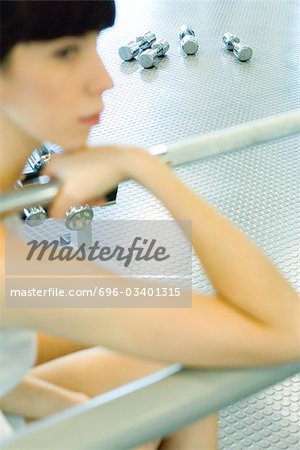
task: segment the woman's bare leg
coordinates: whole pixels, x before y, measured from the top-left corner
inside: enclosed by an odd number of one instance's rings
[[[35,364],[38,365],[42,364],[46,362],[77,351],[87,348],[87,347],[74,342],[70,340],[61,338],[47,334],[43,333],[37,333],[37,346],[38,350],[37,359]]]
[[[168,437],[164,438],[158,450],[218,450],[218,415],[214,415],[197,422],[174,433]]]
[[[35,367],[30,371],[30,375],[41,379],[48,382],[70,390],[83,393],[91,397],[96,396],[142,377],[149,375],[163,369],[166,365],[158,363],[126,356],[115,352],[100,348],[91,348],[89,349],[70,354]],[[137,448],[134,450],[156,450],[161,440],[157,440]]]
[[[142,377],[149,375],[162,369],[167,366],[159,362],[145,360],[128,356],[102,348],[98,347],[79,351],[68,355],[45,363],[35,367],[30,370],[31,375],[73,391],[82,392],[91,397],[96,396]]]
[[[218,450],[218,414],[208,417],[191,425],[177,431],[171,435],[160,440],[157,440],[144,445],[133,450]]]
[[[30,372],[31,375],[73,391],[81,392],[91,397],[96,396],[142,377],[149,375],[163,369],[166,365],[158,362],[140,359],[125,355],[102,348],[98,347],[84,350],[56,359],[33,368]],[[157,440],[135,449],[136,450],[187,450],[217,450],[218,446],[217,441],[217,416],[212,416],[197,423],[178,431],[162,440]]]

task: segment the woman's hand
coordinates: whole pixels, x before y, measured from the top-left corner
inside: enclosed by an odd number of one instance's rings
[[[105,203],[103,196],[116,187],[120,181],[127,179],[132,177],[132,167],[137,155],[141,158],[149,156],[146,151],[135,147],[113,146],[104,146],[106,147],[89,148],[70,154],[58,155],[54,155],[49,162],[41,172],[41,175],[46,175],[57,178],[62,182],[62,186],[57,196],[53,202],[49,212],[52,217],[60,218],[64,217],[65,211],[70,207],[79,204],[87,203],[93,205],[101,205]]]

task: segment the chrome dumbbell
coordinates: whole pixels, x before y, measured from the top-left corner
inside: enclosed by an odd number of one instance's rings
[[[242,62],[247,61],[251,58],[253,53],[252,49],[248,46],[241,43],[239,38],[231,33],[225,33],[222,38],[222,40],[225,46],[229,51],[233,51],[234,55]]]
[[[195,33],[193,29],[188,25],[184,24],[179,27],[178,33],[180,41],[181,48],[187,55],[191,55],[195,54],[198,50],[199,46],[197,41],[195,37]]]
[[[22,180],[18,180],[14,187],[17,189],[21,189],[24,187],[39,183],[39,172],[51,158],[52,151],[43,145],[39,146],[41,147],[36,148],[30,156],[24,169],[22,173]],[[40,205],[36,206],[28,207],[24,209],[21,215],[21,218],[27,226],[33,227],[38,226],[44,223],[48,217],[47,213],[47,209]]]
[[[23,172],[23,180],[18,180],[15,186],[16,189],[22,189],[33,185],[40,184],[43,177],[39,176],[40,171],[50,159],[53,152],[44,146],[42,146],[34,150],[34,151],[30,156],[24,171]],[[79,230],[89,223],[90,223],[93,217],[93,211],[91,207],[87,205],[79,206],[71,207],[66,213],[65,225],[68,229],[75,230]],[[21,218],[28,226],[33,227],[43,224],[48,217],[48,213],[47,208],[40,205],[29,207],[24,209],[21,215]]]
[[[24,169],[22,175],[22,179],[17,181],[15,185],[15,189],[22,189],[31,185],[43,184],[43,179],[46,176],[40,176],[39,172],[50,159],[53,152],[43,145],[35,150],[30,156]],[[92,208],[88,205],[77,205],[70,208],[66,213],[65,224],[68,229],[73,230],[79,230],[91,222],[94,214]],[[47,207],[40,205],[36,206],[28,207],[21,213],[21,218],[25,223],[31,227],[37,226],[43,224],[48,217]],[[107,205],[115,203],[118,189],[116,188],[105,195],[105,201],[106,199],[105,205]]]
[[[47,214],[47,209],[40,205],[37,206],[29,207],[23,209],[22,213],[20,215],[21,220],[29,226],[34,227],[43,224],[48,217]],[[17,180],[14,186],[17,190],[23,189],[34,185],[39,184],[40,177],[37,177],[36,174],[38,172],[32,173],[34,172],[28,172],[22,180]]]
[[[159,58],[165,56],[165,55],[169,49],[169,43],[164,39],[160,39],[158,42],[152,45],[151,49],[146,50],[140,54],[139,58],[138,60],[141,66],[145,68],[149,68],[154,67],[159,60]]]
[[[155,34],[150,31],[149,31],[143,35],[136,38],[136,41],[132,41],[130,42],[126,45],[119,48],[119,55],[121,59],[125,61],[129,61],[133,59],[140,54],[140,52],[150,48],[156,39],[156,38]]]

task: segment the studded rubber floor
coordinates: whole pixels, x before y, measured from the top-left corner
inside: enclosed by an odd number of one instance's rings
[[[114,80],[115,88],[105,95],[105,111],[100,125],[93,128],[90,137],[90,143],[120,142],[148,147],[162,143],[170,143],[186,137],[231,126],[236,124],[300,108],[300,2],[295,0],[234,1],[146,0],[119,0],[117,4],[117,20],[114,29],[104,32],[99,42],[99,51]],[[177,172],[184,182],[217,207],[260,246],[295,287],[300,291],[300,138],[294,137],[220,156],[176,168]],[[300,376],[296,376],[223,410],[220,416],[220,449],[225,450],[300,450]],[[165,218],[169,216],[157,200],[132,181],[120,186],[117,204],[101,210],[101,217],[109,219]],[[121,62],[117,48],[149,30],[154,31],[158,37],[166,38],[170,44],[169,53],[155,69],[142,69],[137,62]],[[243,64],[223,48],[221,38],[228,31],[238,34],[242,42],[253,48],[253,58]],[[199,42],[199,50],[196,55],[187,57],[182,54],[177,39],[177,27],[186,22],[192,24]],[[194,285],[209,292],[210,286],[195,259],[194,264]]]

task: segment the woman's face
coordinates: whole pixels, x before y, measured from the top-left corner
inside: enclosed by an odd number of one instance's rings
[[[46,140],[57,144],[66,149],[78,148],[84,144],[88,135],[90,126],[96,122],[103,108],[101,94],[112,87],[112,81],[96,51],[96,44],[97,32],[92,32],[83,36],[75,37],[64,37],[50,41],[23,43],[18,44],[14,47],[7,67],[1,71],[0,80],[1,109],[3,114],[16,126],[40,142]]]

